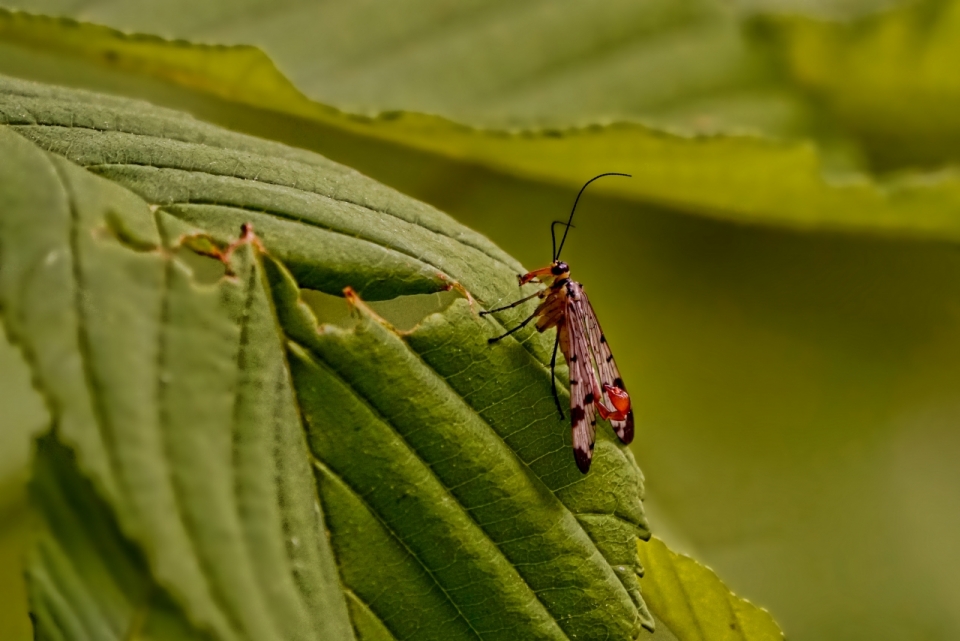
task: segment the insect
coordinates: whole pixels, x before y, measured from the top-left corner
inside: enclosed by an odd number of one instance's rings
[[[518,325],[502,335],[489,339],[489,343],[495,343],[521,329],[535,319],[537,331],[542,332],[555,327],[557,331],[551,362],[552,393],[562,420],[564,415],[557,392],[555,371],[558,348],[563,355],[569,367],[572,443],[575,460],[581,472],[586,473],[591,464],[596,432],[596,415],[610,422],[622,443],[629,444],[634,438],[634,420],[630,399],[596,315],[581,284],[571,279],[569,265],[559,259],[580,197],[589,184],[604,176],[631,176],[623,173],[603,173],[585,183],[578,194],[567,222],[555,221],[551,226],[553,257],[550,265],[518,276],[520,285],[532,282],[543,283],[546,288],[503,307],[480,312],[482,316],[510,309],[538,296],[541,301],[533,313]],[[556,241],[555,230],[557,224],[566,226],[558,248]]]

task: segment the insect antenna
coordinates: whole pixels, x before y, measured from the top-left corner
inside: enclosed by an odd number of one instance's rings
[[[623,173],[610,172],[598,175],[592,178],[585,183],[579,192],[576,198],[569,218],[566,224],[566,228],[562,237],[559,247],[556,247],[554,232],[554,227],[559,221],[553,223],[551,230],[554,247],[553,262],[557,261],[561,252],[570,227],[572,227],[572,220],[580,197],[588,185],[600,178],[607,176],[615,176],[632,177],[631,175]]]
[[[551,225],[551,234],[553,251],[552,255],[555,256],[556,254],[556,248],[555,229],[556,225],[565,225],[569,228],[570,227],[574,227],[570,222],[558,221],[554,221]]]

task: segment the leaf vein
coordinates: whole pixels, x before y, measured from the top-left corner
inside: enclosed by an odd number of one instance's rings
[[[399,638],[384,620],[376,614],[370,605],[351,589],[343,586],[343,590],[347,597],[347,598],[352,600],[370,616],[374,618],[379,622],[395,641],[399,641]],[[358,633],[356,638],[360,638]]]
[[[449,602],[463,619],[467,625],[479,639],[483,639],[482,635],[474,628],[468,617],[464,615],[459,606],[451,597],[449,592],[424,562],[393,529],[377,510],[368,502],[366,498],[343,477],[313,454],[312,460],[315,467],[335,478],[362,503],[384,528],[407,552],[422,568],[446,597]]]

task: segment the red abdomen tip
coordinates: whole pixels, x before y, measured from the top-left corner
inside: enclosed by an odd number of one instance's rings
[[[622,389],[608,384],[604,384],[603,387],[611,402],[618,413],[624,414],[630,410],[631,404],[628,393]]]

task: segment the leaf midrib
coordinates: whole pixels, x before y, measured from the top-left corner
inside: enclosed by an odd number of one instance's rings
[[[444,586],[420,558],[394,530],[375,508],[369,503],[363,495],[340,475],[334,471],[310,452],[311,463],[319,470],[329,475],[336,480],[359,501],[390,535],[417,563],[442,593],[448,602],[476,636],[479,641],[483,641],[483,637],[473,626],[472,622],[461,610],[458,604],[450,595]],[[322,367],[327,371],[339,376],[323,364],[319,363],[310,356],[315,365]],[[407,444],[409,449],[416,454],[419,460],[419,454]],[[311,355],[311,351],[304,350],[304,354]],[[389,628],[384,620],[378,618],[385,626]],[[367,400],[358,396],[365,404]]]

